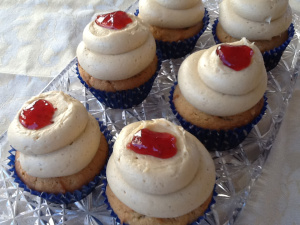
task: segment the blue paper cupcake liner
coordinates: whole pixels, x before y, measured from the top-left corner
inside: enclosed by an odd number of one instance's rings
[[[197,42],[200,37],[204,32],[208,26],[209,22],[209,15],[207,10],[205,8],[205,13],[203,18],[202,21],[203,23],[203,27],[199,33],[187,39],[175,42],[168,42],[156,40],[156,42],[157,48],[161,50],[162,54],[162,60],[174,58],[172,59],[174,59],[182,57],[192,52]],[[139,10],[136,10],[135,15],[137,16],[139,14]]]
[[[104,203],[105,203],[107,207],[106,209],[111,212],[110,213],[111,217],[113,217],[116,221],[117,223],[121,224],[121,222],[118,216],[114,211],[111,206],[109,202],[106,194],[107,180],[108,179],[104,179],[103,182],[104,185],[102,187],[102,195],[104,198]],[[215,184],[213,191],[213,195],[210,203],[208,207],[205,211],[204,214],[197,219],[189,225],[196,225],[200,223],[200,221],[204,220],[206,218],[206,214],[210,212],[211,212],[211,208],[216,202],[214,198],[218,195],[216,191],[216,186]],[[102,170],[103,177],[106,177],[106,166],[105,169]],[[123,223],[123,225],[127,225],[129,224]]]
[[[94,176],[96,177],[86,185],[85,185],[80,189],[73,192],[67,192],[64,194],[55,194],[43,192],[36,191],[32,189],[29,188],[19,177],[15,169],[15,154],[16,150],[13,148],[8,152],[10,153],[8,165],[12,167],[8,170],[13,173],[12,174],[13,179],[14,177],[14,182],[18,183],[19,187],[32,194],[40,197],[50,202],[58,204],[69,204],[80,200],[84,198],[90,194],[98,184],[101,179],[102,174],[101,170],[98,175]],[[111,135],[109,131],[105,125],[104,126],[102,122],[98,121],[99,123],[101,133],[102,132],[106,139],[109,147],[109,154],[110,156],[112,152],[112,148],[113,144]],[[106,161],[106,163],[107,163],[109,156]],[[102,170],[104,170],[104,166]]]
[[[275,68],[278,64],[282,56],[282,55],[286,48],[289,44],[293,37],[295,32],[293,23],[289,26],[288,31],[288,39],[281,45],[269,51],[267,51],[263,53],[263,57],[266,69],[267,72]],[[212,28],[212,33],[216,44],[220,44],[221,42],[218,38],[216,34],[216,30],[218,23],[218,17],[214,22]]]
[[[160,50],[157,50],[156,53],[158,59],[157,68],[155,74],[145,83],[136,88],[120,91],[112,92],[102,91],[89,86],[82,78],[79,72],[78,67],[78,62],[76,65],[76,69],[77,75],[81,83],[102,103],[108,107],[115,109],[126,109],[138,105],[146,99],[152,88],[154,81],[156,78],[161,67],[162,57]]]
[[[231,149],[239,145],[247,136],[251,131],[254,126],[260,121],[266,110],[267,104],[267,99],[264,95],[264,104],[259,115],[248,124],[244,126],[238,127],[232,130],[211,130],[202,128],[192,124],[184,119],[177,111],[173,102],[173,96],[174,92],[177,82],[171,88],[169,99],[170,106],[173,113],[176,117],[180,123],[183,128],[191,133],[202,142],[203,145],[210,151],[223,151]]]

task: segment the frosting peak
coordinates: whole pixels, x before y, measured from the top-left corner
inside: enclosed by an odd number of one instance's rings
[[[125,27],[121,29],[110,29],[97,25],[95,21],[90,22],[85,28],[83,32],[83,41],[79,44],[76,52],[79,63],[84,70],[97,79],[106,80],[121,80],[129,78],[139,73],[151,63],[156,53],[155,41],[149,29],[149,26],[137,17],[133,15],[127,14],[132,21]]]
[[[196,6],[199,2],[199,0],[184,0],[186,1],[178,0],[171,0],[173,1],[167,0],[156,0],[156,2],[163,6],[163,7],[171,9],[179,10],[188,9]]]
[[[183,215],[191,211],[200,205],[208,198],[212,191],[215,181],[215,170],[213,162],[210,155],[205,148],[194,136],[187,132],[182,128],[164,119],[155,119],[150,121],[142,121],[133,123],[123,128],[118,137],[114,145],[113,153],[109,160],[107,168],[107,179],[110,187],[115,195],[125,204],[137,212],[151,217],[166,218],[170,218]],[[170,158],[166,159],[159,158],[148,155],[142,155],[129,150],[126,146],[132,139],[135,133],[145,128],[155,132],[166,132],[175,136],[177,140],[176,145],[178,151],[176,155]]]
[[[10,125],[8,129],[8,139],[12,146],[19,151],[28,154],[46,154],[55,151],[65,145],[66,143],[69,144],[80,135],[85,128],[88,120],[88,116],[85,107],[78,101],[70,96],[59,91],[53,91],[44,93],[38,96],[33,97],[24,104]],[[19,121],[18,116],[24,108],[38,100],[39,99],[44,99],[52,103],[53,107],[57,109],[54,114],[52,119],[53,123],[38,130],[31,130],[24,127]]]
[[[32,98],[24,104],[22,108],[26,107],[34,102],[38,99],[43,99],[52,103],[56,109],[53,119],[53,123],[37,130],[31,130],[24,127],[19,121],[17,115],[10,125],[8,131],[8,139],[10,143],[16,150],[20,152],[18,161],[19,160],[23,170],[28,174],[35,177],[45,178],[66,176],[77,173],[89,164],[95,155],[98,149],[100,141],[100,132],[99,125],[95,118],[89,114],[83,105],[79,101],[60,91],[50,91],[39,95]]]
[[[291,23],[292,19],[292,12],[287,0],[248,0],[244,1],[234,0],[223,0],[219,6],[219,21],[225,31],[233,37],[239,39],[245,37],[250,40],[270,40],[272,37],[277,36],[286,31]]]
[[[284,0],[247,0],[245,1],[231,0],[232,7],[237,14],[242,17],[249,20],[258,22],[262,22],[264,21],[269,23],[279,18],[286,12],[288,5],[288,1]]]
[[[245,45],[253,49],[254,53],[251,59],[251,64],[246,68],[240,71],[236,71],[223,64],[216,52],[216,50],[219,45],[214,46],[208,49],[199,51],[187,57],[179,68],[178,77],[178,84],[182,93],[186,100],[199,110],[211,115],[222,116],[228,116],[237,114],[245,111],[249,109],[257,103],[262,98],[267,86],[267,74],[264,66],[264,62],[261,54],[259,50],[253,43],[249,43],[244,37],[241,41],[230,43],[230,45]]]
[[[146,42],[149,36],[149,26],[143,23],[140,19],[128,14],[132,21],[125,28],[121,29],[110,29],[103,27],[99,26],[94,20],[86,26],[83,32],[83,41],[88,49],[96,53],[98,52],[102,54],[112,55],[125,53],[140,47]]]

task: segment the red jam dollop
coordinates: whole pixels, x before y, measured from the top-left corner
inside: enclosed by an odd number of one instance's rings
[[[122,29],[132,22],[132,20],[125,12],[121,11],[115,11],[117,12],[113,12],[105,14],[98,15],[95,21],[97,25],[98,25],[105,28],[111,29],[115,29],[117,30]]]
[[[236,71],[238,71],[242,70],[246,68],[250,65],[252,57],[254,53],[253,49],[245,45],[240,45],[236,46],[223,44],[223,45],[218,46],[216,52],[223,64]]]
[[[150,130],[146,128],[144,128],[135,134],[131,142],[132,143],[127,144],[127,148],[128,148],[139,154],[148,155],[149,155],[160,158],[165,159],[173,157],[177,153],[176,142],[176,137],[171,134],[167,133],[155,132]]]
[[[22,110],[19,116],[19,120],[20,122],[25,128],[33,130],[37,130],[42,128],[53,123],[52,119],[54,114],[57,109],[53,107],[53,105],[49,102],[48,101],[43,99],[39,99],[28,106]]]

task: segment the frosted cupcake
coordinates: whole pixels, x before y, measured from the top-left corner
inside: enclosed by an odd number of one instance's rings
[[[17,182],[27,191],[56,203],[68,203],[80,200],[91,192],[99,180],[97,177],[105,163],[108,155],[108,136],[103,127],[100,129],[98,121],[86,111],[85,107],[77,100],[62,92],[56,91],[51,91],[39,95],[32,98],[24,104],[8,128],[8,141],[16,153],[10,157],[13,171]]]
[[[267,75],[262,56],[259,50],[253,43],[249,43],[245,38],[239,41],[230,44],[223,44],[214,46],[206,50],[202,50],[192,54],[184,60],[179,69],[178,76],[178,85],[172,89],[170,97],[171,108],[183,127],[193,134],[205,145],[208,150],[226,150],[234,147],[244,140],[253,127],[261,118],[265,110],[264,94],[267,87]]]
[[[216,43],[221,43],[234,42],[239,40],[243,37],[245,37],[252,42],[254,42],[263,54],[265,64],[267,71],[271,70],[278,64],[285,49],[294,35],[294,28],[292,24],[292,12],[288,0],[271,1],[267,0],[248,0],[243,2],[236,0],[224,0],[219,5],[219,17],[213,26],[213,33]]]
[[[162,0],[139,0],[139,12],[138,16],[146,22],[150,24],[150,29],[153,34],[156,41],[157,45],[161,50],[163,55],[163,59],[177,58],[182,57],[191,52],[194,48],[199,38],[203,34],[209,23],[209,17],[207,12],[205,9],[201,0],[192,0],[182,1],[178,0],[174,1]]]
[[[88,24],[83,31],[83,40],[78,46],[77,51],[79,79],[94,95],[98,100],[107,106],[113,108],[129,108],[139,104],[146,98],[150,91],[154,81],[160,68],[161,61],[160,57],[156,55],[156,48],[155,41],[147,25],[138,18],[134,16],[121,11],[98,15],[96,19]]]
[[[106,193],[109,205],[117,216],[121,223],[125,223],[131,225],[140,224],[168,224],[179,225],[190,224],[199,218],[207,209],[211,201],[216,177],[214,164],[210,155],[203,145],[192,135],[181,127],[174,124],[164,119],[156,119],[149,121],[141,121],[130,124],[123,128],[118,137],[115,143],[113,153],[109,160],[106,171],[108,183],[106,189]]]

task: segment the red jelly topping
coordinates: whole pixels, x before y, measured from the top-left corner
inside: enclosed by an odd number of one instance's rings
[[[40,99],[33,103],[22,110],[19,116],[19,120],[22,125],[26,128],[33,130],[37,130],[42,128],[53,123],[52,118],[56,110],[51,103],[46,100]]]
[[[97,25],[98,25],[105,28],[112,29],[121,29],[127,26],[127,24],[131,23],[132,21],[132,20],[125,12],[121,11],[117,11],[115,12],[110,13],[99,15],[98,15],[95,21]]]
[[[127,144],[127,148],[128,148],[139,154],[148,155],[164,159],[173,157],[177,153],[176,142],[176,137],[168,133],[165,133],[155,132],[145,128],[136,133],[133,138],[131,143]]]
[[[251,48],[245,45],[241,45],[237,46],[223,44],[225,45],[219,45],[216,51],[217,54],[223,63],[223,64],[236,71],[238,71],[242,70],[246,68],[250,65],[252,56],[254,52]]]

